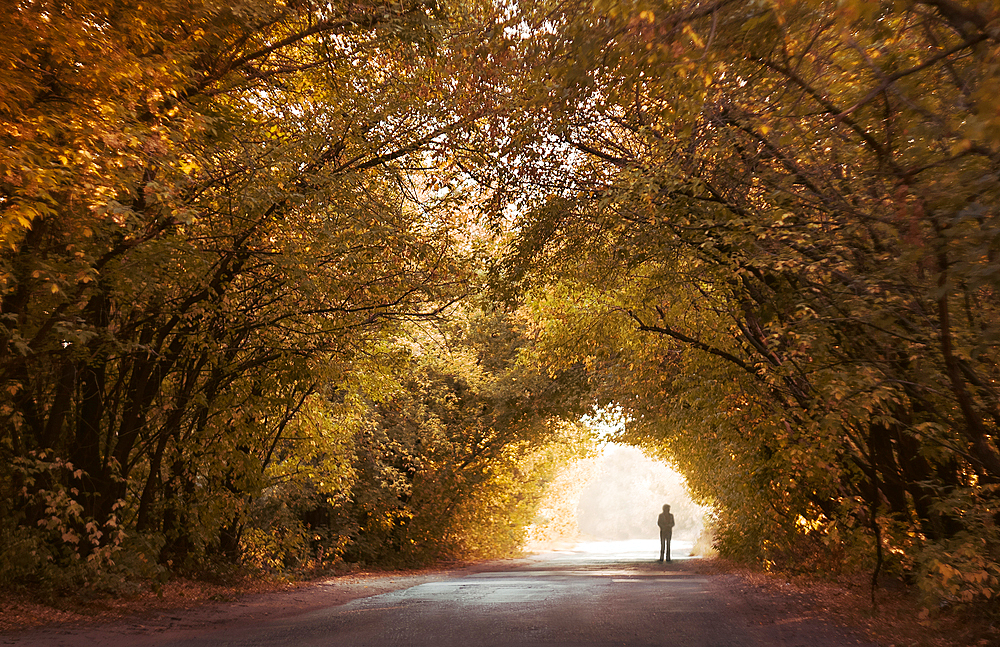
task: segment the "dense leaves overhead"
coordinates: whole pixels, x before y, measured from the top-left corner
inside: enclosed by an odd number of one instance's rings
[[[527,110],[521,120],[525,211],[513,223],[518,234],[497,277],[529,286],[562,281],[574,306],[544,305],[569,317],[562,335],[614,377],[608,397],[631,419],[625,437],[668,452],[720,514],[722,547],[771,561],[799,560],[835,544],[849,559],[882,563],[891,550],[895,567],[921,569],[928,582],[964,599],[993,595],[997,580],[996,484],[1000,476],[997,395],[998,228],[997,50],[993,8],[948,2],[717,2],[539,5],[523,47],[546,61],[537,110]]]
[[[0,484],[6,579],[87,558],[99,571],[122,544],[175,565],[214,553],[278,566],[510,550],[553,464],[586,440],[563,423],[597,404],[616,409],[628,422],[621,437],[675,462],[717,517],[720,549],[732,556],[785,565],[883,568],[911,574],[936,596],[965,601],[992,598],[1000,588],[998,340],[1000,148],[998,11],[988,3],[954,1],[696,0],[488,3],[132,3],[22,1],[0,16],[6,38],[0,48]],[[477,292],[486,267],[505,311]]]
[[[429,195],[426,169],[441,168],[433,180],[441,187],[450,183],[436,144],[463,119],[422,98],[438,92],[440,69],[428,55],[436,47],[439,9],[430,4],[139,4],[99,3],[23,3],[3,16],[10,38],[0,54],[5,69],[0,197],[3,244],[0,367],[4,502],[3,517],[16,552],[45,561],[35,523],[51,514],[46,498],[66,489],[74,503],[52,530],[73,541],[68,553],[86,557],[121,540],[107,529],[125,527],[165,540],[161,557],[182,560],[215,549],[235,556],[247,497],[266,485],[265,472],[289,423],[314,392],[382,370],[381,349],[403,319],[432,317],[467,291],[469,264],[459,265],[459,215],[448,192]],[[97,530],[82,543],[83,527]]]

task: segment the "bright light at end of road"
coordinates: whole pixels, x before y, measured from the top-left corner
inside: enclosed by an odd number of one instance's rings
[[[638,448],[608,443],[597,456],[575,462],[554,480],[541,507],[536,525],[531,528],[528,549],[537,551],[570,546],[582,542],[649,542],[655,552],[658,533],[656,520],[664,504],[669,504],[676,521],[673,537],[678,547],[695,545],[702,532],[704,519],[707,509],[694,503],[688,494],[682,476],[665,463],[649,458]]]

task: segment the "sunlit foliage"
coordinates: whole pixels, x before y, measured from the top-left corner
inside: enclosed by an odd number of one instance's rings
[[[582,450],[588,434],[567,423],[598,405],[618,409],[628,421],[621,437],[679,465],[696,495],[715,509],[720,551],[782,568],[893,570],[922,584],[930,600],[991,601],[1000,590],[1000,400],[998,396],[1000,132],[1000,15],[992,4],[938,0],[669,0],[491,3],[165,2],[24,0],[0,12],[0,395],[0,580],[67,589],[82,581],[103,586],[213,562],[319,569],[339,559],[386,562],[514,551],[554,465]],[[486,265],[492,269],[494,304],[478,291]]]
[[[521,213],[510,217],[516,235],[496,276],[502,293],[523,284],[553,334],[553,353],[589,363],[609,381],[605,397],[631,418],[623,438],[664,452],[680,464],[697,493],[717,509],[722,552],[788,568],[847,568],[887,566],[918,578],[932,594],[958,600],[991,599],[1000,589],[997,483],[1000,479],[1000,411],[997,398],[998,272],[998,54],[995,7],[986,3],[930,2],[718,1],[532,4],[506,34],[522,54],[518,79],[532,79],[526,108],[514,120],[508,159],[517,160],[508,191],[519,196]]]
[[[274,466],[290,452],[339,478],[349,458],[335,428],[320,444],[289,448],[288,441],[326,413],[315,399],[360,382],[371,392],[391,366],[390,346],[402,321],[434,317],[469,290],[463,220],[457,209],[441,138],[464,119],[443,109],[443,78],[433,56],[444,31],[443,9],[433,3],[233,3],[28,2],[9,4],[0,17],[5,36],[0,47],[0,381],[0,580],[30,583],[34,577],[52,583],[44,569],[62,570],[87,580],[138,551],[144,560],[178,568],[215,556],[238,560],[248,518],[261,518],[277,482],[292,476]],[[300,483],[281,506],[312,496]]]

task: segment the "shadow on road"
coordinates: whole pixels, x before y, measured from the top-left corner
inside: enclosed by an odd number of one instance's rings
[[[531,570],[533,562],[544,563],[547,570],[555,568],[584,569],[588,572],[627,569],[631,571],[647,573],[660,573],[677,569],[679,565],[689,561],[701,559],[689,555],[694,542],[674,540],[672,548],[672,563],[661,564],[657,560],[657,540],[640,540],[580,542],[572,547],[538,553],[527,559],[528,563],[521,568]]]
[[[258,596],[227,605],[166,613],[156,618],[143,618],[105,626],[49,628],[0,638],[2,644],[55,647],[210,647],[401,646],[412,647],[647,646],[677,644],[692,647],[804,645],[830,647],[860,644],[817,618],[766,619],[767,608],[751,605],[703,572],[697,559],[687,558],[691,546],[675,543],[672,563],[659,564],[656,540],[588,543],[518,559],[484,563],[447,571],[331,579],[290,593]]]

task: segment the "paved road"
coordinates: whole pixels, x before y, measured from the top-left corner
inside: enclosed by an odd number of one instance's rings
[[[93,645],[128,645],[156,647],[262,646],[273,647],[339,646],[478,647],[586,646],[771,647],[840,647],[846,645],[868,645],[812,617],[762,618],[766,611],[679,559],[663,566],[631,545],[587,545],[480,572],[428,582],[336,605],[309,604],[306,609],[269,616],[259,607],[234,616],[209,617],[200,623],[180,622],[178,626],[139,631],[134,624],[79,630],[43,631],[0,639],[0,644],[82,647]],[[675,546],[675,556],[684,551],[682,546]]]

